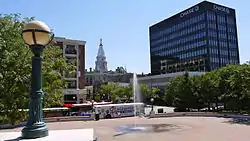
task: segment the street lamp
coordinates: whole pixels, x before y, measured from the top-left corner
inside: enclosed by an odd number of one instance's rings
[[[153,106],[154,98],[152,98],[150,99],[152,106],[151,104],[152,108],[151,111],[153,111]]]
[[[94,111],[94,100],[91,100],[92,106],[92,111]]]
[[[29,139],[38,138],[48,136],[48,130],[45,123],[43,121],[42,102],[42,98],[44,93],[42,90],[42,59],[40,55],[45,47],[47,45],[51,42],[54,36],[54,35],[46,24],[40,21],[33,21],[25,25],[22,33],[22,37],[24,41],[30,48],[34,55],[32,58],[32,65],[31,86],[30,96],[29,107],[29,115],[27,123],[25,127],[23,128],[22,133],[22,138]]]

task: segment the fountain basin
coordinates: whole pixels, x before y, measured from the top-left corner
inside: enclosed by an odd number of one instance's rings
[[[136,133],[145,132],[165,132],[175,129],[179,128],[175,125],[169,124],[133,124],[135,125],[131,124],[129,125],[125,125],[121,126],[116,129],[116,134],[113,136],[118,136],[126,134]]]

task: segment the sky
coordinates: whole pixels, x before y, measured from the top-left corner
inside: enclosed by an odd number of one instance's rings
[[[34,17],[38,20],[45,22],[53,31],[57,37],[65,37],[71,39],[82,40],[86,41],[86,69],[94,67],[100,39],[102,37],[104,49],[108,63],[108,69],[113,70],[120,65],[126,67],[128,72],[145,73],[150,72],[149,34],[149,26],[150,26],[177,13],[202,1],[203,0],[0,0],[0,13],[4,14],[17,13],[21,13],[23,17]],[[236,10],[240,56],[240,61],[243,63],[250,59],[249,39],[250,27],[250,17],[249,19],[250,12],[249,8],[250,2],[249,0],[210,0],[210,1],[237,9]]]

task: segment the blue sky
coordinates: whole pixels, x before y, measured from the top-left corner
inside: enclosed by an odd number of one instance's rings
[[[102,38],[105,51],[108,63],[108,68],[113,69],[121,65],[126,66],[128,71],[140,73],[142,72],[146,73],[150,71],[148,28],[149,26],[202,1],[200,0],[1,0],[0,5],[0,13],[8,14],[9,13],[20,13],[25,17],[29,17],[34,16],[38,20],[44,21],[46,23],[52,28],[56,36],[87,41],[86,54],[86,68],[93,67],[98,48],[100,38]],[[214,2],[231,7],[236,9],[240,52],[241,63],[250,60],[249,45],[250,20],[249,16],[250,12],[249,8],[250,2],[249,0],[213,0]]]

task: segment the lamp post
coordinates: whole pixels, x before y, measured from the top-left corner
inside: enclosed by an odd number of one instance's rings
[[[34,55],[32,58],[32,68],[31,83],[31,87],[29,105],[29,115],[27,123],[25,127],[23,128],[22,133],[22,138],[29,139],[38,138],[48,136],[48,130],[46,126],[45,122],[43,122],[42,101],[43,96],[44,92],[42,90],[42,61],[41,54],[46,45],[48,45],[52,40],[54,36],[54,35],[50,30],[48,26],[44,23],[39,21],[32,21],[24,26],[24,31],[23,29],[22,35],[24,42],[29,45],[30,48]]]
[[[152,108],[151,106],[151,112],[153,112],[153,106],[154,98],[152,98],[150,99],[152,106],[151,104]]]
[[[151,97],[153,95],[152,86],[152,77],[150,73],[150,91]]]
[[[91,100],[92,106],[92,113],[94,110],[94,100]]]

